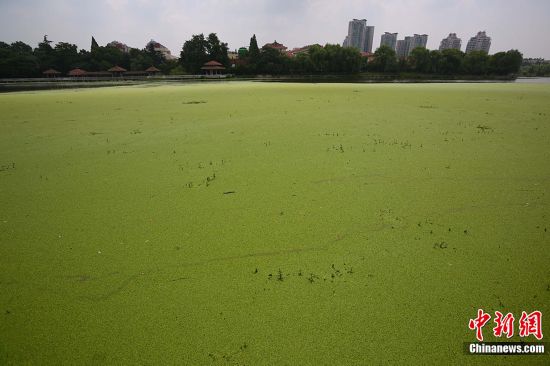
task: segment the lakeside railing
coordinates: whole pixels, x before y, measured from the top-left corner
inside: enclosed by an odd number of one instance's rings
[[[153,81],[157,80],[160,81],[206,79],[223,79],[234,76],[230,74],[226,74],[222,75],[162,75],[140,76],[98,76],[58,77],[23,78],[4,78],[0,79],[0,83],[14,83],[31,82],[35,83],[50,82],[56,83],[57,82],[82,82],[107,81],[111,82],[122,81]]]

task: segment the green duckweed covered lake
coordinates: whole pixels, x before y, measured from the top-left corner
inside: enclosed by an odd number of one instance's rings
[[[0,364],[87,365],[252,365],[483,364],[548,364],[548,356],[466,356],[462,344],[476,340],[467,323],[480,308],[494,316],[494,310],[516,316],[515,340],[537,341],[534,337],[519,338],[517,324],[522,311],[542,311],[544,332],[550,335],[550,141],[550,84],[297,84],[223,83],[10,93],[0,96]],[[493,319],[483,329],[486,341],[505,340],[492,336]]]

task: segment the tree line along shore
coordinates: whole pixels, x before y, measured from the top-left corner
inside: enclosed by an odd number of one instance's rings
[[[21,41],[10,43],[0,42],[0,78],[30,78],[43,77],[46,70],[53,70],[58,75],[67,75],[69,71],[76,68],[97,74],[118,67],[138,74],[152,68],[164,75],[197,75],[202,73],[201,66],[210,61],[216,61],[223,65],[226,73],[237,75],[339,75],[364,73],[402,75],[414,76],[420,78],[436,75],[445,78],[462,77],[485,78],[495,78],[520,74],[523,59],[522,53],[517,50],[511,50],[490,55],[482,51],[475,51],[467,53],[454,49],[439,51],[419,47],[413,50],[408,58],[398,58],[394,50],[386,46],[381,46],[372,54],[366,56],[357,49],[333,44],[305,46],[300,53],[290,55],[268,44],[260,48],[255,35],[250,38],[249,48],[241,48],[236,58],[229,59],[227,43],[222,42],[214,32],[206,36],[199,34],[184,42],[179,59],[172,60],[166,59],[162,53],[148,46],[143,49],[130,48],[127,53],[113,46],[101,46],[93,43],[90,51],[79,49],[75,44],[60,41],[54,45],[45,36],[35,49]]]

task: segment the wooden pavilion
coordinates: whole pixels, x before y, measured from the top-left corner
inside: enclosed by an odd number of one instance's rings
[[[201,70],[207,75],[218,75],[222,74],[225,69],[226,69],[222,64],[216,61],[210,61],[206,63],[201,67]]]
[[[68,76],[73,77],[81,77],[86,76],[87,72],[84,70],[79,68],[75,68],[77,69],[70,70],[68,74]]]
[[[117,65],[109,69],[108,68],[108,72],[111,72],[112,76],[115,77],[121,77],[127,70]]]
[[[54,78],[60,75],[62,73],[54,69],[49,69],[45,71],[44,70],[43,75],[46,77],[50,78]]]
[[[160,71],[159,69],[153,66],[151,66],[145,70],[149,76],[153,76],[157,75]]]

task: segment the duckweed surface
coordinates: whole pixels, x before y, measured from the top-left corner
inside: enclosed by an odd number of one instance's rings
[[[548,364],[548,356],[466,356],[462,344],[476,340],[467,323],[480,309],[513,313],[517,319],[514,340],[519,341],[517,325],[522,310],[543,312],[543,332],[550,332],[550,166],[550,86],[521,84],[431,84],[427,85],[271,84],[233,82],[177,86],[133,87],[3,94],[0,98],[0,364],[87,365],[128,364],[244,365],[489,364]],[[492,320],[484,329],[486,341],[494,341]]]

